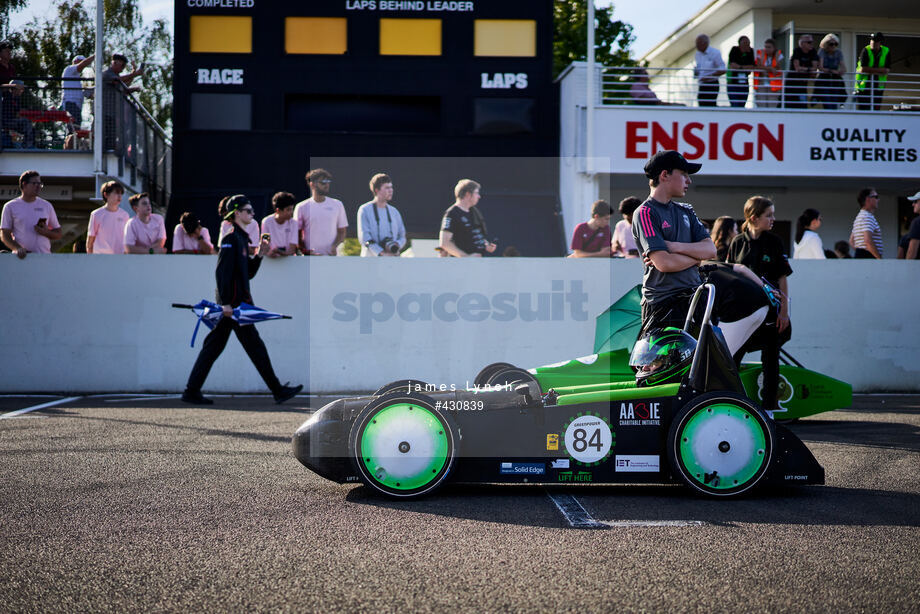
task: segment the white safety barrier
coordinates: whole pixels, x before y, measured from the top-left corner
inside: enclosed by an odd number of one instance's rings
[[[502,361],[529,368],[593,352],[595,316],[642,279],[640,261],[557,259],[373,259],[312,257],[265,261],[251,286],[258,306],[292,315],[294,319],[258,324],[279,377],[318,392],[367,391],[396,379],[415,378],[437,385],[465,386],[485,364]],[[207,332],[203,326],[194,349],[188,347],[196,319],[189,311],[170,308],[172,302],[194,303],[203,298],[213,299],[215,256],[142,256],[30,255],[22,262],[11,256],[0,257],[0,351],[4,359],[0,374],[0,392],[180,392]],[[785,348],[807,367],[851,383],[856,391],[920,391],[920,302],[919,265],[913,261],[792,261],[795,272],[789,279],[794,337]],[[237,341],[231,341],[206,381],[205,392],[265,392],[265,387]]]

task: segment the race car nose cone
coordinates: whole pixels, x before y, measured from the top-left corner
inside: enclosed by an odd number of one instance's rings
[[[726,453],[731,449],[730,445],[727,441],[723,441],[719,443],[718,448],[721,452]]]
[[[402,441],[398,446],[398,448],[400,452],[405,454],[405,453],[409,452],[410,448],[411,448],[409,443],[405,441]]]

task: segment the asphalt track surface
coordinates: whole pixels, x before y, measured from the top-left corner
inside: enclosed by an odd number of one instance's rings
[[[290,454],[290,436],[324,399],[299,397],[280,407],[258,397],[219,398],[213,408],[192,408],[173,399],[126,396],[86,397],[10,417],[10,412],[61,399],[0,397],[0,611],[318,611],[406,612],[427,611],[584,611],[919,612],[920,603],[920,396],[857,396],[853,408],[806,419],[793,426],[827,471],[827,485],[768,492],[737,501],[704,500],[677,486],[619,487],[451,487],[416,503],[377,499],[364,486],[331,484],[306,470]]]

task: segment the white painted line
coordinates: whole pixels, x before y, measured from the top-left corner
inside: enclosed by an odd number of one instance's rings
[[[709,524],[703,521],[681,520],[669,520],[643,521],[636,520],[632,521],[600,521],[601,524],[614,528],[643,527],[674,527],[701,526]]]
[[[568,494],[554,493],[546,491],[547,496],[550,498],[565,518],[571,527],[575,528],[590,529],[606,529],[608,526],[595,520],[591,516],[574,496]]]
[[[0,415],[0,419],[15,417],[26,413],[51,407],[63,404],[77,400],[83,397],[69,397],[61,399],[25,408],[4,414]]]
[[[108,399],[103,402],[108,403],[121,403],[131,401],[131,402],[146,401],[169,399],[178,399],[182,395],[173,395],[151,396],[143,395],[143,396]]]

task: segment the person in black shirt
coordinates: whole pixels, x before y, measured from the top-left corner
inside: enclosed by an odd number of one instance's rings
[[[766,410],[776,409],[779,351],[780,346],[791,338],[791,325],[789,315],[789,298],[787,277],[793,273],[779,237],[769,231],[774,223],[774,206],[771,200],[761,196],[753,196],[745,203],[744,210],[745,219],[741,233],[734,238],[729,248],[727,262],[743,264],[781,291],[781,302],[776,318],[776,326],[763,328],[749,340],[742,353],[760,347],[764,372],[763,405]]]
[[[807,88],[809,80],[813,78],[818,65],[818,56],[814,46],[813,36],[809,35],[802,35],[799,40],[799,45],[794,51],[791,59],[792,67],[786,78],[786,108],[796,108],[803,109],[808,107]]]
[[[729,246],[732,240],[738,233],[736,220],[730,216],[721,216],[714,221],[710,235],[717,251],[716,260],[720,262],[725,262],[727,257]]]
[[[755,67],[755,55],[748,36],[741,36],[738,40],[738,45],[731,48],[729,55],[729,69],[727,79],[728,83],[727,87],[729,100],[732,107],[744,107],[747,101],[749,89],[748,76]]]
[[[274,373],[266,348],[254,325],[241,325],[232,318],[234,307],[238,307],[242,302],[253,304],[248,281],[255,276],[261,263],[260,253],[271,251],[270,243],[264,237],[254,257],[249,255],[249,237],[243,228],[253,220],[253,209],[248,199],[243,195],[234,195],[226,201],[226,219],[232,222],[233,230],[221,238],[215,275],[217,284],[216,302],[222,306],[223,316],[217,325],[205,338],[202,349],[190,374],[182,400],[190,404],[209,405],[214,402],[202,396],[201,389],[212,366],[225,347],[231,332],[235,333],[254,365],[273,394],[275,402],[279,404],[293,397],[302,389],[302,385],[294,386],[282,385]]]
[[[455,187],[455,203],[447,209],[443,217],[439,236],[441,248],[450,255],[456,257],[481,257],[496,250],[497,246],[486,238],[487,231],[484,219],[476,206],[480,199],[480,184],[470,179],[461,179]]]

